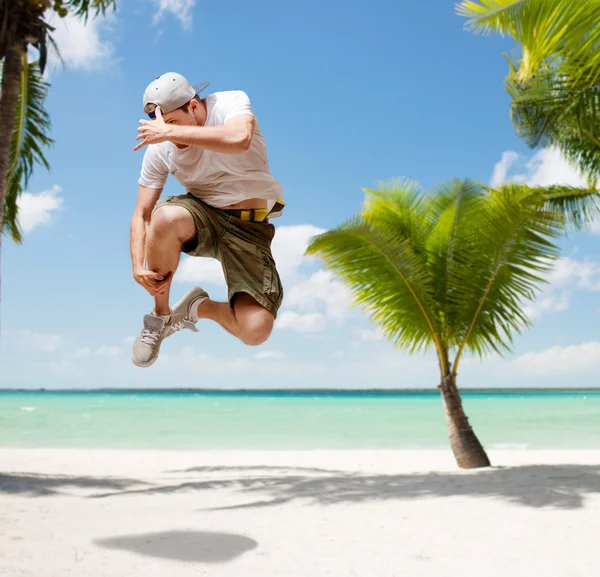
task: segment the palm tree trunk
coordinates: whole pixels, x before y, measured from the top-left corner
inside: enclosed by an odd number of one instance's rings
[[[451,447],[459,467],[464,468],[490,467],[490,460],[473,430],[464,411],[460,394],[456,386],[455,376],[451,371],[443,379],[439,386],[442,396]]]
[[[8,47],[4,61],[0,99],[0,263],[1,257],[5,202],[8,172],[9,157],[16,109],[18,99],[22,66],[23,44],[15,43]]]

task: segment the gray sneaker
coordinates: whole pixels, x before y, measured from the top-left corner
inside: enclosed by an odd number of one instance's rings
[[[147,367],[153,364],[157,360],[162,340],[167,336],[171,323],[167,325],[163,319],[157,316],[150,314],[144,315],[144,326],[141,332],[134,341],[133,347],[132,360],[135,365],[139,367]]]
[[[190,310],[193,303],[195,300],[203,298],[208,298],[208,293],[199,287],[194,287],[187,292],[182,298],[173,308],[173,312],[171,322],[167,328],[167,332],[165,338],[182,329],[188,329],[194,332],[199,332],[194,321],[191,320]]]

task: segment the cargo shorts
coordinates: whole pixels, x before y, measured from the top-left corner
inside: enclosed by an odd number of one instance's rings
[[[228,289],[228,300],[233,309],[236,294],[247,293],[276,317],[283,298],[283,288],[271,251],[271,243],[275,233],[275,227],[267,222],[244,221],[217,208],[211,206],[189,193],[181,196],[170,196],[156,204],[153,213],[164,205],[181,206],[189,211],[194,221],[196,230],[196,239],[182,248],[182,252],[191,256],[214,258],[221,263]]]

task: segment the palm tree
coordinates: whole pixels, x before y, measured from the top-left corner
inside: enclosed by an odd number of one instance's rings
[[[513,184],[491,189],[470,180],[456,180],[425,194],[411,181],[396,182],[377,191],[368,190],[363,211],[340,227],[313,238],[306,252],[320,257],[328,267],[348,285],[355,299],[394,345],[410,353],[430,349],[435,350],[439,362],[441,391],[452,450],[460,467],[469,468],[489,466],[490,462],[464,411],[456,380],[461,361],[466,353],[481,356],[509,351],[513,336],[531,324],[522,309],[522,303],[532,299],[560,251],[554,242],[569,225],[578,228],[592,220],[600,211],[600,198],[596,192],[565,187],[535,188]]]
[[[108,8],[115,6],[115,0],[0,0],[0,57],[1,71],[0,94],[0,254],[4,230],[8,230],[16,241],[21,240],[18,224],[17,198],[27,184],[35,163],[48,167],[42,149],[52,142],[48,135],[49,127],[49,118],[43,106],[48,86],[42,78],[46,62],[48,43],[52,43],[52,28],[45,19],[47,11],[55,11],[61,18],[70,14],[87,20],[89,13],[104,14]],[[28,46],[36,47],[40,55],[38,64],[28,64]]]
[[[18,209],[17,200],[21,193],[26,189],[35,164],[40,164],[49,170],[49,165],[45,157],[43,148],[52,144],[53,140],[49,137],[50,121],[49,116],[43,105],[45,101],[49,85],[43,80],[38,61],[31,63],[24,57],[9,155],[8,172],[4,210],[3,227],[6,232],[10,233],[14,242],[21,243],[22,239],[18,217]],[[2,68],[0,64],[0,81],[2,77]]]
[[[518,134],[532,147],[554,145],[594,184],[600,177],[600,0],[582,0],[571,2],[559,0],[464,0],[457,5],[457,13],[468,18],[467,28],[480,33],[495,32],[513,37],[522,50],[519,62],[510,64],[506,87],[513,100],[511,107],[511,116]]]

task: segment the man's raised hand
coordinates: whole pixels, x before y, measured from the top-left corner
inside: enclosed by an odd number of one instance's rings
[[[155,120],[140,120],[138,124],[142,125],[138,128],[138,135],[136,139],[141,142],[134,147],[132,151],[136,151],[144,146],[150,144],[156,144],[168,140],[168,134],[169,126],[164,122],[161,111],[158,105],[155,110]]]

